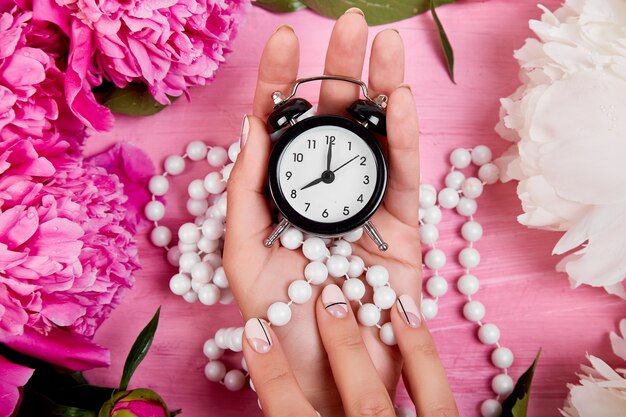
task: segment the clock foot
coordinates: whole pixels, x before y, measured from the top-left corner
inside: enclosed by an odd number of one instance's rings
[[[275,228],[270,236],[264,241],[264,245],[267,247],[271,247],[274,243],[280,236],[290,225],[289,221],[285,219],[283,219]]]
[[[368,236],[375,242],[378,247],[379,251],[386,251],[388,248],[388,244],[385,242],[383,240],[379,233],[371,222],[367,221],[363,226],[364,229]]]

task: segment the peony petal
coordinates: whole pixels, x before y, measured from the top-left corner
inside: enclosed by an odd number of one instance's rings
[[[625,361],[626,361],[626,319],[621,319],[619,326],[621,337],[617,334],[615,332],[611,332],[610,337],[612,348],[614,353]]]
[[[84,235],[84,233],[81,227],[77,224],[67,219],[61,218],[56,218],[41,224],[33,242],[30,246],[32,255],[41,256],[47,256],[60,262],[67,263],[77,262],[83,243],[78,239]]]
[[[3,377],[0,381],[0,417],[8,417],[12,416],[20,401],[20,388],[24,386],[32,376],[34,369],[15,364],[0,356],[0,373]]]
[[[573,386],[570,391],[571,402],[581,417],[623,417],[626,406],[626,400],[614,394],[610,391],[602,388],[591,382],[583,381],[580,386]]]

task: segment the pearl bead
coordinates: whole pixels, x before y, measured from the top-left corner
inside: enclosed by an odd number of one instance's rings
[[[479,145],[474,148],[471,152],[471,157],[472,161],[475,165],[480,166],[490,162],[492,159],[492,152],[490,148],[484,145]]]
[[[234,166],[234,163],[231,163],[227,165],[220,171],[222,178],[227,182],[231,174],[232,170]]]
[[[304,238],[302,232],[296,228],[290,227],[280,236],[280,242],[282,246],[288,249],[293,250],[298,249],[302,244]]]
[[[200,141],[192,141],[187,145],[186,149],[186,153],[190,160],[194,161],[198,161],[204,159],[207,154],[207,147],[205,143]]]
[[[177,267],[179,266],[179,259],[181,255],[181,253],[180,249],[176,246],[175,246],[171,248],[170,248],[167,253],[167,259],[170,264],[171,265]]]
[[[171,242],[172,234],[169,228],[161,225],[156,227],[151,231],[151,235],[150,237],[151,241],[155,246],[160,247],[165,247]]]
[[[468,247],[461,250],[459,254],[459,263],[464,267],[469,269],[474,268],[478,266],[480,262],[480,253],[474,248]]]
[[[230,160],[234,163],[236,160],[241,150],[240,145],[238,141],[237,141],[230,145],[228,149],[228,156]]]
[[[202,235],[208,239],[213,240],[219,239],[223,236],[224,232],[224,226],[221,220],[210,218],[212,219],[207,219],[203,222],[202,227]]]
[[[226,192],[224,192],[220,198],[218,200],[216,204],[217,209],[221,217],[225,218],[227,214],[227,201]]]
[[[188,199],[186,204],[186,208],[189,214],[193,216],[203,216],[208,208],[208,203],[206,200],[202,200]]]
[[[500,417],[502,412],[502,406],[497,400],[493,399],[487,399],[482,403],[481,408],[481,413],[482,417]]]
[[[154,175],[149,181],[148,187],[150,192],[156,196],[161,196],[166,194],[169,189],[169,182],[165,176],[159,175]]]
[[[475,214],[477,210],[477,202],[473,199],[465,197],[461,197],[456,207],[457,213],[463,216],[469,217]]]
[[[249,381],[249,385],[252,391],[255,392],[256,392],[256,390],[254,384],[252,380],[252,378],[250,378]],[[260,406],[260,402],[258,399],[258,404],[260,409],[261,408]]]
[[[195,218],[193,222],[196,226],[201,227],[202,224],[206,218],[206,217],[200,215],[196,217]]]
[[[271,304],[267,311],[267,316],[271,324],[277,326],[281,326],[285,325],[290,321],[292,313],[290,307],[286,303],[282,302],[275,302]]]
[[[204,283],[207,283],[211,281],[214,272],[213,268],[209,263],[203,262],[198,262],[192,266],[190,273],[192,280]]]
[[[503,373],[495,376],[492,380],[491,385],[492,389],[496,394],[501,395],[508,395],[513,389],[514,383],[511,377],[507,374]]]
[[[197,248],[201,251],[205,253],[211,253],[218,249],[219,245],[219,240],[215,240],[209,239],[205,237],[202,237],[197,243]]]
[[[224,350],[218,347],[214,339],[208,339],[203,346],[203,352],[208,359],[212,360],[216,360],[223,356]]]
[[[246,372],[250,372],[249,371],[247,364],[247,363],[244,357],[242,357],[241,362],[242,369]],[[251,382],[251,379],[250,380]]]
[[[350,278],[352,279],[347,279],[344,283],[342,287],[343,292],[347,299],[351,301],[356,301],[361,299],[365,294],[366,289],[364,283],[360,279]]]
[[[357,314],[359,322],[366,327],[370,327],[376,325],[380,319],[381,314],[379,309],[375,305],[370,303],[367,303],[362,305],[359,309]]]
[[[242,349],[244,327],[240,327],[235,329],[231,335],[231,341],[230,346],[232,351],[235,352],[241,352],[243,348]]]
[[[223,305],[231,304],[234,299],[234,295],[230,289],[231,288],[225,288],[220,291],[220,294],[221,292],[219,303]]]
[[[188,193],[191,198],[197,200],[206,199],[209,195],[208,191],[204,188],[204,181],[200,179],[195,179],[190,182],[188,186]]]
[[[381,326],[379,333],[380,340],[384,343],[389,346],[393,346],[397,344],[397,343],[393,329],[392,325],[389,321]]]
[[[383,310],[387,310],[393,306],[396,300],[396,293],[391,287],[385,286],[374,288],[373,302],[376,306]]]
[[[450,158],[450,162],[454,167],[458,169],[462,169],[466,168],[470,165],[471,161],[471,155],[469,151],[465,149],[461,148],[457,148],[451,153]]]
[[[424,244],[432,245],[437,241],[439,237],[439,233],[438,229],[435,225],[431,224],[424,224],[419,227],[420,241]]]
[[[191,281],[188,275],[178,273],[172,276],[169,282],[169,287],[172,293],[176,295],[181,295],[181,296],[191,289]]]
[[[193,290],[193,287],[192,290],[189,291],[182,295],[183,298],[186,302],[191,303],[195,303],[197,300],[198,302],[198,297],[197,292]]]
[[[423,298],[421,301],[421,312],[423,316],[426,320],[430,320],[435,318],[438,312],[438,305],[433,299],[427,298]]]
[[[415,416],[411,410],[409,408],[405,407],[400,407],[396,409],[396,417],[415,417]]]
[[[162,219],[165,214],[165,209],[164,204],[157,200],[152,200],[146,204],[144,209],[144,213],[147,219],[151,221],[158,221]]]
[[[457,283],[457,287],[460,292],[465,295],[470,296],[474,294],[478,291],[479,287],[479,281],[477,277],[471,274],[466,274],[461,276]]]
[[[362,236],[363,234],[363,228],[358,228],[342,236],[343,239],[348,242],[355,242],[359,240]]]
[[[499,179],[500,175],[499,168],[495,164],[491,163],[486,164],[481,166],[478,171],[478,178],[482,181],[489,185],[496,183]]]
[[[219,301],[220,297],[220,289],[215,285],[210,283],[203,286],[198,293],[199,301],[204,305],[214,305]]]
[[[328,252],[328,250],[323,240],[317,237],[310,237],[304,241],[302,249],[304,256],[311,261],[315,261],[320,260],[326,256]]]
[[[202,287],[206,285],[208,283],[195,280],[191,280],[191,291],[196,292],[194,293],[199,293]]]
[[[479,340],[484,344],[488,345],[492,344],[496,344],[499,340],[500,336],[500,330],[496,325],[489,323],[480,326],[478,333]]]
[[[224,377],[226,373],[226,367],[222,362],[218,361],[210,361],[205,367],[204,372],[205,376],[208,380],[213,382],[217,382],[221,381]]]
[[[206,191],[212,194],[218,194],[223,192],[226,187],[226,183],[219,172],[211,172],[205,176],[203,183],[204,187]]]
[[[225,330],[227,329],[221,328],[215,333],[214,339],[217,346],[222,349],[226,349],[227,347],[226,341],[225,338]]]
[[[467,221],[462,227],[461,231],[462,237],[466,240],[470,242],[474,242],[480,240],[483,234],[483,229],[479,222],[473,221]]]
[[[427,190],[431,191],[432,193],[436,195],[437,193],[436,189],[432,184],[424,183],[422,184],[420,184],[420,192]]]
[[[224,377],[224,384],[228,390],[233,391],[237,391],[242,389],[245,385],[246,380],[244,375],[239,369],[235,369],[228,372]]]
[[[196,252],[197,250],[197,244],[195,243],[186,243],[178,241],[177,247],[180,251],[182,253],[192,252]]]
[[[365,265],[363,259],[355,255],[353,255],[348,258],[349,262],[349,266],[347,274],[350,278],[355,278],[360,277],[363,273],[365,269]]]
[[[445,184],[446,186],[455,190],[459,190],[461,188],[462,184],[465,179],[465,175],[462,172],[458,171],[452,171],[446,175],[445,180]]]
[[[389,281],[389,272],[384,266],[380,265],[375,265],[367,269],[366,276],[366,280],[369,285],[374,288],[378,287],[383,286]]]
[[[437,206],[433,206],[423,211],[423,221],[428,224],[432,224],[434,225],[439,224],[442,218],[442,214],[440,208]]]
[[[483,184],[479,179],[474,177],[470,177],[464,181],[461,189],[465,197],[473,199],[478,198],[482,194],[483,190]]]
[[[180,174],[184,171],[185,167],[185,163],[184,159],[180,156],[176,155],[172,155],[167,157],[164,163],[164,167],[166,172],[171,175],[175,176]]]
[[[207,162],[213,167],[221,167],[228,161],[228,156],[227,152],[224,148],[220,147],[213,147],[207,151]]]
[[[420,208],[425,209],[432,207],[436,204],[437,194],[428,188],[420,187],[419,196],[419,200]]]
[[[178,237],[180,242],[187,243],[195,243],[201,238],[200,231],[197,226],[193,223],[185,223],[179,228],[178,233]]]
[[[352,255],[352,247],[349,242],[342,239],[339,239],[334,242],[330,250],[331,255],[339,255],[347,258]]]
[[[463,314],[465,318],[469,321],[477,322],[482,320],[485,315],[485,309],[484,305],[480,302],[475,300],[473,300],[466,303],[463,308]]]
[[[505,347],[498,347],[492,352],[491,357],[492,363],[497,367],[501,369],[506,369],[512,366],[514,360],[514,356],[511,350]]]
[[[446,262],[446,257],[445,253],[441,250],[436,248],[433,248],[427,252],[424,258],[424,261],[427,267],[433,270],[437,270],[445,266]]]
[[[458,203],[460,198],[458,193],[455,189],[451,188],[444,188],[439,192],[438,197],[438,201],[441,207],[449,209],[455,208]]]
[[[203,256],[202,261],[204,262],[208,262],[212,265],[214,269],[216,269],[221,266],[222,266],[222,259],[220,254],[213,252],[215,253],[210,253]]]
[[[314,285],[319,285],[326,281],[328,274],[328,270],[325,264],[321,262],[317,261],[313,261],[308,264],[305,268],[304,273],[305,278],[310,281]]]
[[[216,268],[213,274],[212,281],[216,286],[222,289],[228,288],[229,287],[229,283],[223,267],[219,266],[221,267]]]
[[[294,303],[299,304],[303,304],[307,302],[311,299],[312,294],[312,290],[311,285],[307,282],[303,280],[298,280],[291,283],[288,288],[288,296]]]
[[[446,294],[448,287],[448,283],[444,277],[437,275],[433,275],[427,282],[427,290],[430,295],[434,297],[440,297]]]
[[[348,271],[349,267],[349,262],[344,256],[336,255],[332,255],[327,259],[326,264],[329,274],[334,277],[337,278],[345,276]]]

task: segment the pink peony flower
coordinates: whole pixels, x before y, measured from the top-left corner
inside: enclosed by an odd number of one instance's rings
[[[33,374],[34,370],[11,362],[0,356],[0,373],[2,376],[0,383],[0,417],[10,417],[20,401],[20,388],[25,385]]]
[[[122,391],[117,393],[108,401],[104,404],[99,413],[100,416],[115,417],[169,417],[171,414],[162,398],[156,392],[144,388],[140,388],[129,391]]]

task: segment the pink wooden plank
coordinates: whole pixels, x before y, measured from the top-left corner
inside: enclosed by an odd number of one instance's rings
[[[624,302],[593,288],[570,289],[566,277],[553,271],[557,260],[549,255],[558,235],[525,229],[515,221],[520,209],[513,184],[488,186],[477,217],[485,228],[485,237],[477,244],[484,261],[476,270],[482,286],[477,298],[487,306],[487,320],[501,326],[503,344],[511,348],[517,357],[511,372],[515,379],[526,369],[540,346],[544,351],[536,376],[530,417],[556,416],[566,394],[566,383],[576,381],[575,374],[587,351],[615,363],[606,335],[626,313]],[[517,86],[517,66],[511,54],[530,34],[526,21],[541,14],[532,1],[465,2],[441,8],[439,13],[456,51],[456,86],[450,83],[441,63],[433,25],[430,16],[420,16],[394,24],[404,36],[407,53],[407,80],[412,84],[421,119],[423,179],[441,186],[447,156],[453,148],[487,144],[498,154],[508,146],[492,130],[498,119],[499,98],[509,95]],[[132,385],[153,388],[163,395],[172,408],[183,408],[186,416],[259,416],[254,393],[233,393],[204,379],[202,345],[218,327],[243,325],[234,306],[207,307],[189,304],[169,293],[167,282],[174,270],[166,263],[163,253],[146,242],[146,232],[139,235],[142,269],[135,287],[100,330],[95,340],[112,350],[112,368],[88,373],[94,383],[115,384],[120,376],[125,355],[138,331],[159,305],[163,306],[161,325],[151,352],[133,379]],[[193,89],[191,104],[182,99],[155,117],[141,118],[118,117],[115,129],[109,133],[92,135],[86,150],[90,155],[117,141],[130,141],[142,147],[159,163],[170,153],[180,153],[190,140],[201,139],[213,144],[228,144],[238,136],[242,114],[250,109],[259,57],[265,41],[279,23],[288,22],[296,28],[302,44],[301,76],[322,72],[326,44],[334,22],[306,11],[279,17],[253,8],[234,46],[234,52],[211,87]],[[475,337],[476,328],[462,319],[463,297],[453,289],[440,302],[440,314],[429,324],[437,342],[463,416],[478,416],[478,404],[490,395],[489,380],[496,373],[489,361],[490,348],[480,344]],[[442,245],[452,260],[462,245],[459,236],[460,219],[447,212],[441,227]],[[177,225],[186,220],[183,209],[190,174],[180,178],[178,191],[168,196],[168,224]],[[443,270],[453,288],[460,271],[453,261]],[[198,163],[191,172],[199,177],[208,167]],[[553,10],[559,2],[550,0],[543,3]],[[369,30],[372,38],[379,28]]]

